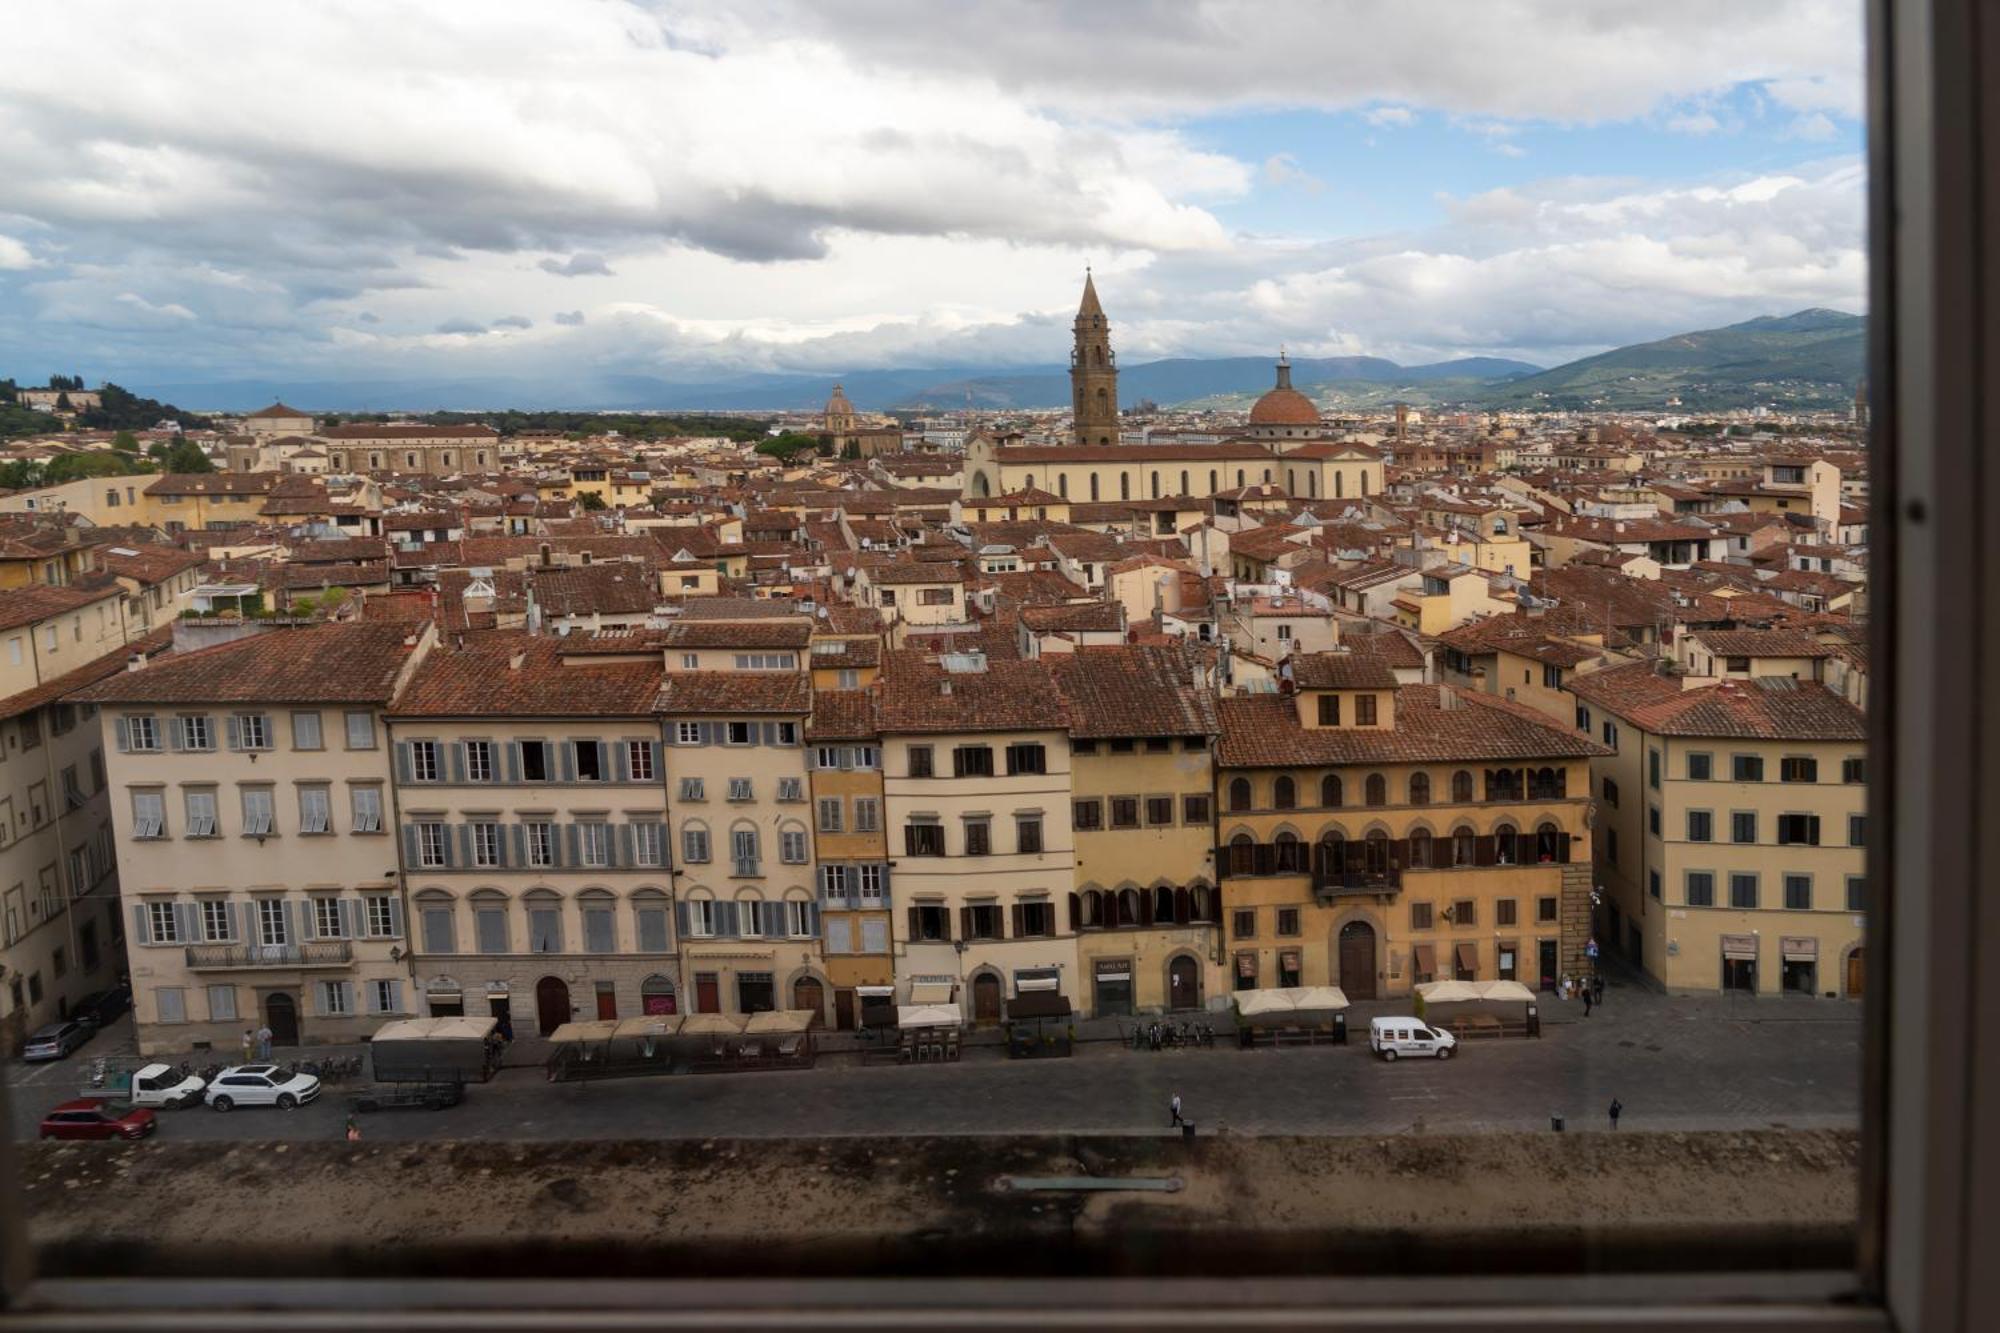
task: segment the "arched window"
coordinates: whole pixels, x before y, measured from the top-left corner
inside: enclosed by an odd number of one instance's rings
[[[1121,500],[1130,500],[1130,479],[1129,474],[1121,472],[1119,480],[1120,482]]]
[[[1408,860],[1411,868],[1431,868],[1433,861],[1433,840],[1429,831],[1420,829],[1412,832],[1408,840]]]
[[[1373,773],[1367,777],[1365,785],[1365,803],[1369,806],[1382,806],[1388,804],[1386,779],[1381,773]]]
[[[1389,842],[1386,832],[1380,829],[1374,829],[1367,834],[1364,842],[1365,854],[1365,867],[1368,874],[1375,876],[1386,875],[1389,867]]]
[[[1191,919],[1198,921],[1212,920],[1213,904],[1213,892],[1207,885],[1195,885],[1189,891]]]
[[[1293,833],[1287,830],[1279,832],[1275,839],[1275,858],[1276,868],[1279,873],[1302,873],[1307,869],[1305,844]]]
[[[1336,469],[1334,473],[1334,498],[1344,498],[1344,494],[1343,479],[1344,475],[1342,471]]]
[[[1103,896],[1098,890],[1086,890],[1082,896],[1083,914],[1083,926],[1095,928],[1103,925]]]
[[[1316,851],[1318,872],[1324,877],[1338,877],[1345,872],[1346,843],[1343,834],[1338,830],[1329,830],[1321,835]]]
[[[1418,772],[1411,775],[1408,782],[1408,803],[1412,805],[1426,805],[1430,803],[1431,797],[1430,779],[1427,773]]]
[[[1462,826],[1454,830],[1452,838],[1454,866],[1473,866],[1476,856],[1476,840],[1474,832],[1470,827]]]
[[[1066,499],[1068,496],[1067,473],[1063,473],[1058,476],[1057,480],[1058,494],[1062,497]]]
[[[1286,470],[1287,478],[1286,484],[1288,493],[1295,495],[1297,490],[1296,483],[1296,474],[1294,469],[1289,468]]]
[[[1317,498],[1317,472],[1308,472],[1308,494],[1309,498]]]
[[[1551,863],[1568,860],[1567,841],[1553,822],[1544,820],[1537,828],[1535,847],[1536,860],[1540,863]]]
[[[1140,924],[1142,919],[1140,898],[1137,889],[1127,888],[1118,892],[1118,902],[1119,924],[1128,926]]]
[[[1245,484],[1245,469],[1238,468],[1236,478],[1236,484],[1238,488],[1242,488]]]
[[[1276,809],[1287,810],[1296,808],[1296,784],[1290,775],[1281,775],[1274,781],[1272,801],[1272,808]]]
[[[1210,469],[1208,476],[1208,490],[1211,495],[1219,489],[1217,469]]]
[[[677,994],[672,980],[660,974],[653,974],[643,980],[640,991],[642,1012],[647,1015],[669,1015],[677,1012]]]
[[[1092,502],[1096,502],[1100,499],[1099,492],[1099,478],[1094,470],[1090,476],[1090,498]]]
[[[1359,472],[1359,492],[1362,497],[1366,497],[1369,493],[1369,477],[1365,468]]]
[[[1184,469],[1179,474],[1180,493],[1183,497],[1189,494],[1189,472]]]
[[[1230,860],[1230,872],[1235,875],[1247,875],[1253,873],[1255,857],[1255,844],[1249,833],[1239,833],[1231,839],[1229,846]]]
[[[1515,828],[1510,824],[1502,823],[1494,829],[1495,860],[1496,864],[1507,865],[1517,863],[1517,837]]]
[[[1321,781],[1320,802],[1321,806],[1327,808],[1338,808],[1342,806],[1344,799],[1343,784],[1339,774],[1327,774]]]
[[[1157,924],[1174,922],[1176,918],[1174,890],[1168,886],[1157,886],[1152,890],[1153,902],[1153,921]]]
[[[1474,800],[1474,782],[1472,774],[1467,770],[1459,770],[1453,774],[1451,782],[1451,796],[1454,803],[1467,803]]]
[[[1229,787],[1229,810],[1234,811],[1246,811],[1251,809],[1252,799],[1251,784],[1247,778],[1240,777],[1233,780]]]

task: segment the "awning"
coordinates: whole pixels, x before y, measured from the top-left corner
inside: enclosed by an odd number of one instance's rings
[[[1781,956],[1786,961],[1812,962],[1817,960],[1818,952],[1818,939],[1811,937],[1781,937]]]
[[[386,1041],[428,1039],[485,1039],[497,1029],[497,1018],[489,1017],[429,1017],[398,1020],[386,1024],[373,1035],[372,1041]]]
[[[679,1036],[733,1036],[742,1032],[744,1024],[743,1017],[712,1013],[698,1013],[685,1016]]]
[[[1458,968],[1468,972],[1477,972],[1477,953],[1476,946],[1468,942],[1460,942],[1455,947],[1455,957]]]
[[[1257,971],[1255,954],[1242,954],[1237,957],[1237,974],[1242,977],[1255,977]]]
[[[953,997],[953,985],[949,982],[912,982],[909,1003],[914,1006],[949,1004]]]
[[[1061,980],[1056,976],[1019,977],[1016,983],[1017,993],[1042,992],[1054,992],[1059,990]]]
[[[608,1019],[564,1023],[558,1026],[547,1039],[553,1044],[561,1044],[608,1040],[616,1033],[617,1023]]]
[[[1759,957],[1758,938],[1753,935],[1722,935],[1721,940],[1724,959],[1755,961]]]
[[[1535,994],[1521,982],[1508,980],[1474,981],[1445,980],[1419,984],[1415,990],[1427,1005],[1470,1001],[1533,1002]]]
[[[859,986],[855,988],[855,993],[865,1001],[884,1001],[893,1000],[895,989],[894,985],[875,985],[873,986]]]
[[[644,1015],[617,1021],[613,1036],[619,1038],[646,1038],[670,1036],[680,1029],[683,1019],[678,1015]]]
[[[948,1005],[931,1005],[913,1004],[898,1007],[898,1027],[905,1029],[936,1027],[962,1027],[963,1016],[957,1007]]]
[[[1420,943],[1413,946],[1413,970],[1418,976],[1435,975],[1436,970],[1434,945]]]
[[[1072,1009],[1067,997],[1048,991],[1035,991],[1019,995],[1007,1002],[1007,1016],[1011,1019],[1038,1019],[1067,1017]]]
[[[1125,962],[1101,963],[1096,965],[1094,975],[1097,982],[1128,982],[1131,978],[1130,964]]]
[[[814,1016],[811,1010],[776,1010],[760,1012],[750,1016],[743,1029],[746,1034],[798,1033],[807,1031]]]

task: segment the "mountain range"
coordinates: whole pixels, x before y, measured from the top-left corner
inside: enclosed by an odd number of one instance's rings
[[[1472,357],[1408,367],[1379,357],[1300,358],[1292,362],[1292,382],[1330,411],[1375,408],[1400,400],[1427,407],[1667,410],[1676,398],[1685,410],[1723,410],[1764,405],[1805,410],[1836,408],[1850,401],[1865,364],[1866,317],[1817,308],[1624,347],[1547,369],[1505,358]],[[836,380],[862,410],[1057,408],[1070,401],[1067,366],[862,370],[836,374],[763,373],[685,380],[622,373],[538,386],[514,380],[333,381],[255,380],[134,386],[138,392],[197,411],[245,411],[279,400],[315,411],[559,409],[622,411],[814,411],[824,404]],[[1164,405],[1244,409],[1274,382],[1269,358],[1173,358],[1121,366],[1120,399],[1127,405],[1146,399]]]

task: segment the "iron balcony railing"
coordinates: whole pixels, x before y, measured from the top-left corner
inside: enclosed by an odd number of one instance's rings
[[[307,968],[344,966],[352,961],[352,946],[350,941],[341,940],[286,945],[209,944],[188,946],[186,964],[191,969]]]

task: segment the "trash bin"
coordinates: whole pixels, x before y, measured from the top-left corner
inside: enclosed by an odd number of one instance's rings
[[[1337,1012],[1334,1016],[1333,1023],[1333,1041],[1338,1044],[1347,1044],[1347,1019],[1344,1013]]]
[[[1551,1115],[1551,1127],[1553,1132],[1563,1132],[1565,1127],[1565,1120],[1563,1115]]]
[[[1539,1004],[1531,1003],[1526,1006],[1526,1035],[1537,1038],[1541,1036],[1541,1026],[1539,1014]]]
[[[1196,1131],[1195,1123],[1189,1120],[1183,1120],[1182,1124],[1183,1136],[1184,1140],[1190,1141],[1195,1137]]]

